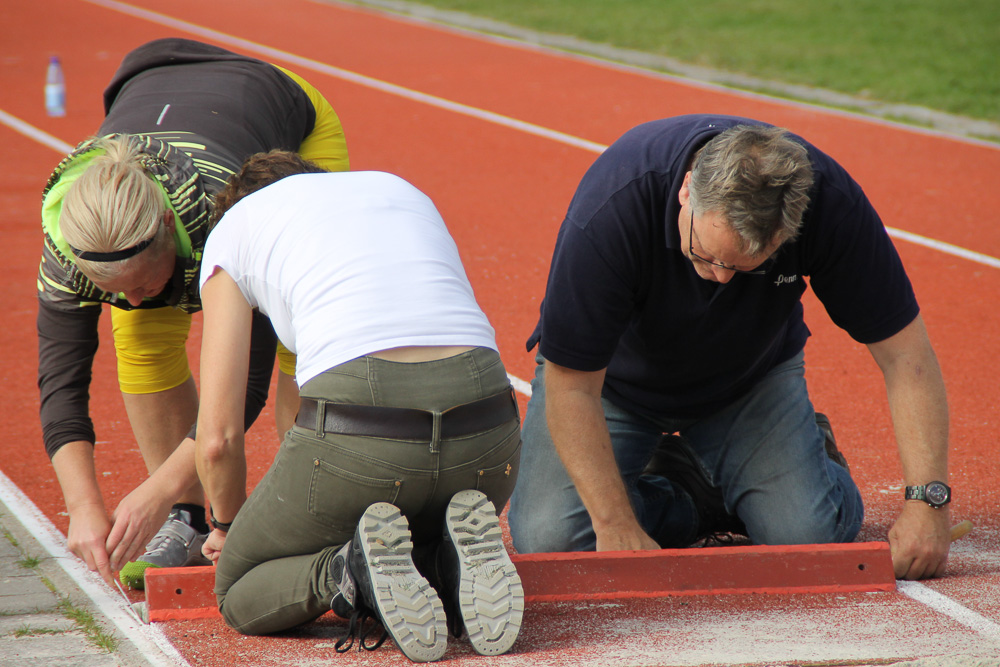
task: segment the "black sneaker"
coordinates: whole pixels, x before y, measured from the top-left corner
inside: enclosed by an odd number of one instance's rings
[[[659,442],[651,460],[641,474],[665,477],[674,485],[687,493],[691,498],[698,513],[699,523],[694,542],[721,534],[735,534],[747,537],[746,527],[740,519],[726,510],[721,491],[711,483],[687,442],[680,435],[664,434]],[[719,543],[724,543],[726,539],[716,539]]]
[[[331,606],[336,614],[350,617],[347,634],[336,643],[335,650],[342,653],[353,647],[355,637],[359,637],[359,649],[376,650],[390,635],[405,656],[415,662],[435,661],[443,656],[447,647],[447,630],[445,613],[440,598],[424,577],[416,569],[411,557],[412,543],[407,520],[394,505],[376,502],[361,517],[352,541],[337,553],[331,565],[331,574],[338,584],[339,594],[334,597]],[[382,636],[372,644],[367,641],[372,628],[365,628],[365,621],[370,618],[380,622],[383,628]]]
[[[850,469],[845,456],[838,449],[829,419],[825,414],[819,413],[815,413],[815,419],[817,424],[825,436],[825,449],[828,457],[850,473]]]
[[[348,562],[353,541],[347,543],[338,551],[331,564],[331,579],[336,583],[338,590],[331,602],[331,611],[340,618],[350,619],[354,613],[357,593],[355,583],[348,566]]]
[[[473,648],[481,655],[499,655],[509,651],[517,638],[521,626],[524,608],[524,594],[521,581],[503,543],[501,530],[495,507],[481,491],[465,490],[454,495],[446,509],[444,537],[439,553],[440,589],[446,604],[452,635],[461,636],[463,627]]]

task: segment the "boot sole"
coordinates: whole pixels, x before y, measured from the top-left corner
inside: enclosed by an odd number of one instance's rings
[[[517,638],[521,626],[524,608],[524,595],[521,581],[502,541],[502,534],[494,505],[481,491],[469,490],[456,493],[447,508],[445,521],[449,540],[458,555],[460,577],[458,601],[461,614],[470,642],[475,650],[482,655],[497,655],[509,651]]]
[[[358,531],[372,589],[372,598],[388,632],[405,656],[416,663],[440,660],[447,647],[447,626],[444,608],[437,594],[425,578],[420,575],[411,559],[412,543],[407,520],[395,506],[387,503],[377,503],[366,510],[359,523]]]

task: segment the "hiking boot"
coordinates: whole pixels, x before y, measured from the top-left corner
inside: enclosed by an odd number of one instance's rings
[[[212,564],[202,553],[202,547],[207,537],[207,533],[201,533],[191,525],[191,515],[188,511],[176,509],[171,511],[166,521],[146,547],[146,552],[136,560],[126,563],[119,573],[119,578],[123,585],[131,589],[144,589],[144,573],[149,568],[164,568],[188,566],[202,566]]]
[[[824,444],[827,455],[830,459],[842,467],[850,474],[850,470],[846,458],[838,449],[836,443],[829,418],[824,414],[820,413],[816,413],[815,418],[817,425],[825,436],[825,442]]]
[[[440,598],[424,577],[417,570],[411,557],[412,543],[407,520],[394,505],[386,503],[377,503],[370,506],[361,517],[352,541],[339,551],[331,564],[331,574],[338,584],[339,594],[334,596],[331,606],[336,614],[350,616],[347,634],[336,643],[335,650],[342,653],[353,647],[355,637],[359,637],[359,649],[376,650],[390,635],[405,656],[416,663],[441,659],[447,647],[446,617]],[[383,628],[382,636],[373,644],[366,642],[371,629],[365,629],[365,621],[370,618],[380,622]]]
[[[464,629],[473,648],[481,655],[498,655],[508,652],[518,637],[524,610],[524,594],[521,581],[503,543],[502,533],[494,504],[479,490],[465,490],[454,495],[447,507],[439,562],[442,596],[445,602],[452,635],[459,637]]]
[[[641,474],[661,476],[688,494],[692,500],[698,513],[699,523],[694,542],[723,533],[731,533],[747,537],[746,527],[740,519],[726,510],[720,489],[713,485],[685,439],[678,435],[664,434],[658,444],[650,461]]]

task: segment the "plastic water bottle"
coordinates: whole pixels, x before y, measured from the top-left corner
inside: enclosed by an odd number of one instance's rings
[[[58,56],[51,56],[49,62],[46,75],[45,92],[45,104],[47,115],[54,117],[62,117],[66,115],[65,106],[65,85],[64,76]]]

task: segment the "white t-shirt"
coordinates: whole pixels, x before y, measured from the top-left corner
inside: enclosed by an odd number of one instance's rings
[[[236,282],[249,304],[269,317],[281,342],[297,356],[296,380],[299,386],[332,367],[373,352],[404,346],[480,346],[496,350],[495,332],[477,303],[454,242],[432,200],[401,178],[382,172],[344,172],[289,176],[241,200],[224,215],[206,242],[201,270],[201,286],[220,267]]]

